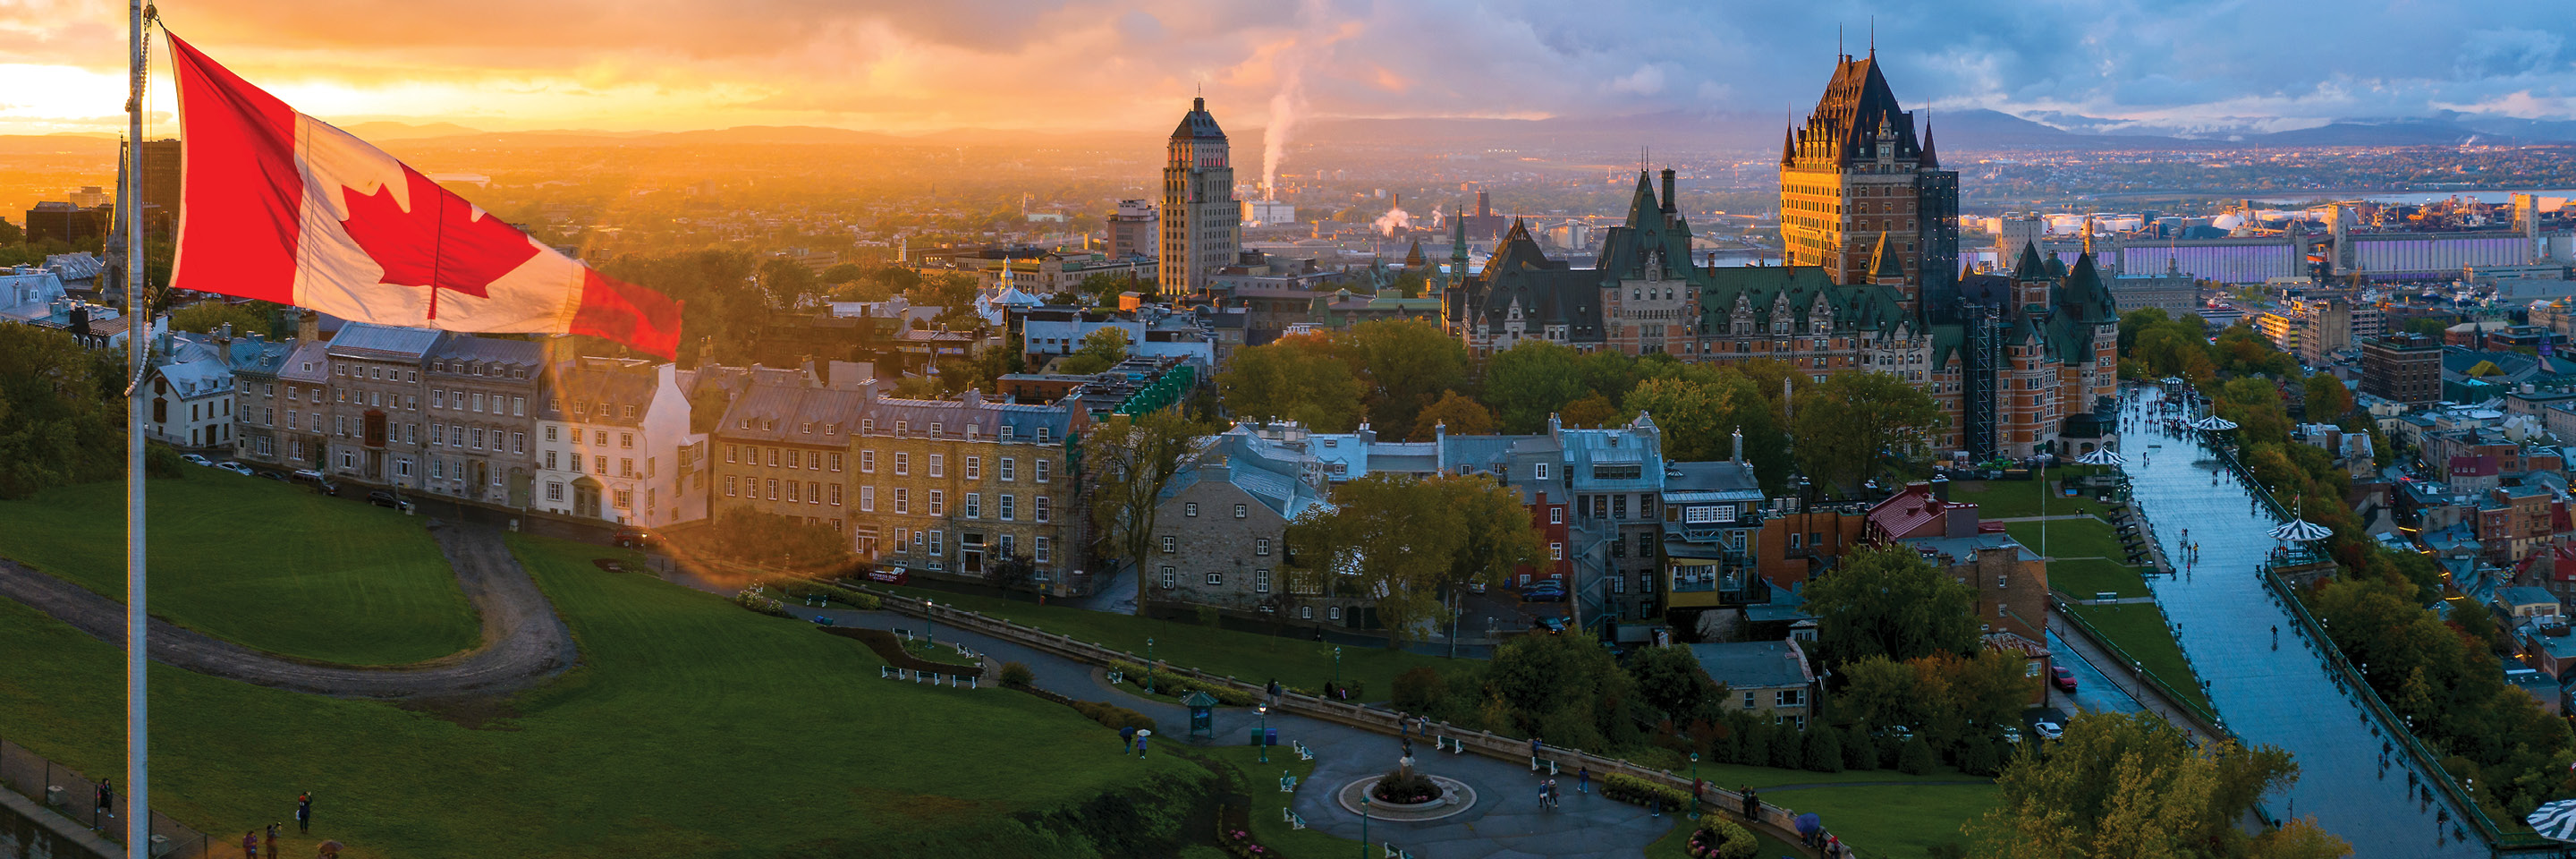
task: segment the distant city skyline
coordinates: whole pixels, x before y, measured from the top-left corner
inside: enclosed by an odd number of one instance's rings
[[[2103,3],[1579,4],[1441,2],[1229,2],[964,0],[956,3],[680,0],[648,17],[606,2],[300,3],[206,0],[164,9],[174,30],[307,111],[338,121],[448,122],[478,129],[678,130],[746,125],[816,125],[904,133],[963,127],[1104,130],[1155,127],[1201,89],[1230,127],[1267,128],[1284,118],[1399,117],[1551,118],[1708,111],[1761,117],[1805,106],[1837,50],[1878,55],[1908,88],[1898,97],[1940,112],[1986,107],[2084,132],[2226,136],[2305,128],[2338,120],[2440,117],[2576,121],[2576,24],[2545,2],[2395,5],[2372,9],[2117,0]],[[124,4],[103,0],[26,0],[0,6],[0,134],[115,130],[121,125]]]

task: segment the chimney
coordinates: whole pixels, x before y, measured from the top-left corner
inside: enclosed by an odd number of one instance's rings
[[[1929,481],[1929,487],[1932,497],[1939,501],[1947,503],[1950,499],[1950,482],[1946,477],[1936,476]]]
[[[317,311],[305,310],[299,316],[297,326],[297,336],[300,342],[318,342],[320,338],[319,331],[319,315]]]
[[[1739,428],[1731,433],[1732,445],[1732,460],[1738,463],[1744,462],[1743,443],[1743,436]]]
[[[1671,167],[1660,171],[1662,199],[1661,210],[1668,215],[1677,211],[1675,200],[1675,183],[1676,173]]]

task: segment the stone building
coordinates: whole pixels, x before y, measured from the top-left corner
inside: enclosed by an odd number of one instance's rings
[[[428,356],[444,333],[428,329],[353,323],[344,324],[325,349],[329,373],[329,428],[325,454],[329,474],[357,482],[406,488],[422,487],[426,472],[421,460],[426,437],[421,399],[422,376]]]
[[[855,537],[860,553],[882,566],[900,566],[912,574],[992,584],[997,561],[1024,558],[1029,565],[1027,581],[1002,583],[1057,595],[1082,595],[1093,587],[1084,566],[1089,530],[1072,464],[1072,446],[1089,423],[1089,414],[1075,406],[1079,393],[1052,403],[1011,403],[970,391],[954,400],[919,400],[872,397],[848,446],[857,470],[852,475],[860,525]]]
[[[1285,530],[1294,519],[1311,511],[1329,509],[1324,497],[1325,471],[1302,428],[1291,425],[1241,424],[1211,439],[1201,454],[1173,479],[1157,508],[1154,544],[1140,568],[1146,598],[1262,612],[1281,619],[1349,626],[1363,626],[1365,601],[1323,585],[1335,575],[1325,571],[1290,575]]]
[[[419,486],[425,492],[516,508],[530,506],[535,472],[531,441],[537,422],[531,403],[542,404],[545,362],[541,345],[530,341],[448,334],[425,353],[421,419],[427,423],[421,448],[426,474]]]
[[[1926,390],[1951,420],[1934,438],[1935,449],[1978,459],[2086,452],[2105,443],[2116,424],[2107,411],[2116,382],[2117,303],[2088,246],[2072,265],[2045,260],[2026,242],[2010,274],[1960,276],[1957,265],[1956,173],[1940,169],[1928,127],[1917,142],[1912,115],[1898,106],[1874,61],[1844,58],[1809,121],[1784,141],[1782,207],[1789,267],[1716,268],[1691,265],[1691,229],[1675,198],[1674,171],[1663,171],[1661,189],[1641,171],[1626,222],[1605,234],[1595,269],[1577,269],[1549,257],[1518,223],[1477,274],[1456,257],[1439,285],[1447,328],[1481,356],[1537,339],[1585,351],[1611,348],[1632,355],[1667,353],[1691,362],[1726,363],[1752,358],[1783,360],[1806,372],[1809,383],[1844,368],[1893,373]]]
[[[281,419],[275,434],[280,466],[297,470],[324,471],[327,467],[326,449],[331,436],[326,427],[331,421],[329,399],[331,384],[329,341],[308,337],[298,339],[276,373],[279,386]]]

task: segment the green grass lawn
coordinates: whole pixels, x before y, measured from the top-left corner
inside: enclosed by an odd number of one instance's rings
[[[914,836],[984,836],[1010,813],[1044,810],[1162,776],[1206,780],[1204,769],[1173,756],[1121,756],[1115,732],[1034,696],[999,689],[957,690],[878,680],[879,659],[857,641],[818,633],[804,623],[755,615],[715,597],[639,574],[601,572],[589,560],[621,551],[515,536],[511,543],[579,640],[583,664],[555,682],[485,711],[435,713],[272,690],[154,666],[156,807],[218,836],[288,818],[298,790],[317,796],[313,837],[292,837],[285,855],[310,855],[319,837],[342,839],[354,859],[485,856],[504,844],[511,854],[582,857],[678,856],[895,855]],[[119,651],[12,601],[0,600],[0,654],[42,654],[42,658],[0,659],[0,735],[92,775],[122,770],[122,659]]]
[[[2044,484],[2038,481],[1962,481],[1952,484],[1950,497],[1953,501],[1979,504],[1982,519],[2022,518],[2041,515],[2042,486],[2054,487],[2058,477],[2092,468],[2079,466],[2067,469],[2051,468],[2048,473],[2051,480]],[[2088,514],[2107,517],[2107,509],[2088,494],[2074,497],[2054,496],[2046,498],[2046,516]]]
[[[415,663],[467,650],[479,641],[479,622],[420,518],[406,517],[355,499],[324,497],[300,487],[189,465],[186,479],[150,481],[147,512],[151,613],[179,624],[261,650],[315,660],[367,665]],[[124,483],[105,482],[50,489],[30,499],[0,502],[0,554],[119,600],[124,600]]]
[[[1295,796],[1338,789],[1340,785],[1309,785],[1304,782],[1316,765],[1311,761],[1299,761],[1290,746],[1272,746],[1269,763],[1259,762],[1260,749],[1249,744],[1185,750],[1186,754],[1208,761],[1212,766],[1229,767],[1242,774],[1251,806],[1249,816],[1254,840],[1285,859],[1338,859],[1354,855],[1362,848],[1358,842],[1329,835],[1314,829],[1297,830],[1282,819],[1281,811]],[[1279,793],[1276,788],[1282,770],[1294,774],[1298,780],[1298,794]]]
[[[1785,785],[1834,784],[1889,782],[1915,783],[1975,780],[1980,777],[1966,775],[1946,766],[1936,767],[1933,772],[1922,775],[1910,775],[1894,769],[1850,770],[1834,773],[1729,764],[1703,763],[1698,768],[1699,777],[1716,787],[1727,789],[1754,788],[1758,791]],[[1674,771],[1687,779],[1691,774],[1691,770],[1685,768]],[[1794,808],[1798,806],[1784,798],[1775,802]]]
[[[1316,689],[1335,677],[1335,645],[1300,639],[1218,629],[1191,623],[1160,620],[1067,607],[906,587],[890,589],[909,596],[927,597],[940,604],[985,614],[1139,655],[1147,654],[1146,640],[1154,640],[1152,656],[1166,663],[1191,667],[1261,685],[1274,678],[1289,686]],[[1416,667],[1441,668],[1452,660],[1377,647],[1340,645],[1339,675],[1345,681],[1359,681],[1368,700],[1384,700],[1390,695],[1394,676]]]
[[[1806,789],[1782,792],[1764,799],[1804,812],[1818,814],[1827,832],[1833,833],[1863,856],[1923,859],[1935,845],[1966,843],[1960,827],[1983,816],[1999,802],[1997,788],[1990,784],[1976,785],[1933,785],[1898,788],[1884,787],[1845,787]]]
[[[2195,673],[2188,667],[2159,609],[2150,603],[2113,606],[2069,606],[2070,610],[2078,614],[2153,675],[2162,680],[2182,697],[2207,711],[2211,709],[2205,695],[2200,691]]]
[[[2108,560],[2084,559],[2051,561],[2048,568],[2049,581],[2052,588],[2080,599],[2091,599],[2099,592],[2114,592],[2123,597],[2151,596],[2140,569]]]
[[[2006,530],[2014,539],[2034,552],[2055,558],[2104,558],[2119,564],[2128,561],[2128,553],[2108,523],[2093,519],[2078,519],[2006,523]],[[2046,532],[2045,551],[2041,537],[2043,524]]]

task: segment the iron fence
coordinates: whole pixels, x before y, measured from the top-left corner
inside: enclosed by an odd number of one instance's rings
[[[0,738],[0,787],[20,793],[74,824],[95,830],[101,838],[122,845],[128,811],[128,797],[121,790],[113,791],[104,809],[98,801],[100,782],[12,742]],[[156,810],[151,812],[151,844],[145,855],[158,859],[204,859],[211,856],[211,840],[204,834]]]

